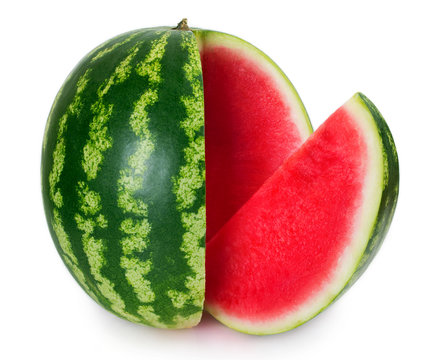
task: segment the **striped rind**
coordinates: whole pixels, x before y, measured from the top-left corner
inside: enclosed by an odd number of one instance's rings
[[[353,241],[340,258],[331,283],[326,288],[324,292],[315,294],[307,303],[303,304],[293,313],[281,316],[275,320],[260,322],[248,321],[225,314],[223,310],[214,305],[206,303],[206,310],[227,326],[241,332],[256,335],[276,334],[296,328],[319,314],[346,292],[364,272],[376,254],[382,244],[393,217],[397,201],[399,185],[399,172],[397,152],[391,133],[385,121],[373,103],[362,94],[357,92],[344,106],[345,110],[353,117],[363,133],[366,140],[369,160],[363,202],[356,224],[352,233]]]
[[[197,45],[193,33],[160,28],[139,30],[121,35],[103,44],[88,54],[67,78],[52,107],[44,136],[41,173],[44,204],[49,227],[56,246],[64,262],[81,287],[94,299],[108,310],[130,321],[165,328],[179,328],[193,326],[200,320],[204,298],[205,173],[203,148],[204,124],[202,78]]]

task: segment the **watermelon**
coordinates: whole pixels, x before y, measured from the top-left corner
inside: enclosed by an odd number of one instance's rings
[[[398,192],[398,159],[392,136],[384,120],[374,105],[363,95],[358,93],[340,108],[290,157],[267,180],[240,209],[217,233],[207,245],[206,256],[206,309],[221,322],[239,331],[254,334],[274,334],[294,328],[314,317],[343,294],[362,274],[380,247],[390,224],[395,209]]]
[[[115,37],[90,52],[71,72],[57,95],[48,118],[43,144],[41,174],[44,206],[50,232],[60,256],[72,275],[88,295],[110,312],[132,322],[163,328],[184,328],[196,325],[200,320],[203,309],[205,282],[205,253],[206,223],[210,224],[210,239],[234,215],[274,172],[306,139],[311,131],[309,120],[300,99],[289,80],[268,57],[248,43],[232,36],[211,31],[191,30],[183,20],[175,29],[164,27],[137,30]]]

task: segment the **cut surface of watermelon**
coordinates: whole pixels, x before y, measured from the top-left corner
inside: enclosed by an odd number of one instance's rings
[[[206,308],[216,318],[227,325],[241,331],[254,334],[265,334],[276,333],[291,329],[312,318],[326,307],[361,274],[379,247],[387,230],[394,211],[398,189],[397,155],[391,135],[384,121],[372,103],[363,94],[357,94],[339,109],[286,161],[221,229],[207,246],[206,255]]]
[[[206,165],[206,207],[207,215],[206,238],[209,242],[213,236],[277,169],[287,157],[300,147],[310,134],[312,130],[307,114],[297,93],[288,79],[277,66],[267,56],[247,42],[233,36],[213,31],[195,30],[200,52],[203,72],[205,111]]]

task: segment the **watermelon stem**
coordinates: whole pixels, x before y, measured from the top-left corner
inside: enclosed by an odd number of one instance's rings
[[[190,28],[188,27],[187,20],[188,19],[184,18],[177,24],[177,27],[173,28],[173,30],[188,31],[190,31]]]

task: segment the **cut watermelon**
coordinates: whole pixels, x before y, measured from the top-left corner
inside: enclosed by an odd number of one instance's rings
[[[252,45],[234,36],[206,30],[190,30],[184,18],[176,28],[164,27],[136,30],[109,40],[92,51],[73,70],[56,97],[47,123],[43,146],[41,175],[45,210],[52,237],[62,259],[82,288],[98,303],[116,315],[134,322],[164,328],[182,328],[194,326],[201,320],[206,283],[206,308],[223,322],[241,331],[266,334],[290,329],[313,317],[352,284],[364,270],[378,248],[391,220],[396,202],[398,183],[397,156],[390,133],[375,107],[362,95],[357,95],[339,110],[306,142],[312,130],[305,110],[293,86],[273,61]],[[209,245],[205,256],[205,238]]]
[[[308,139],[304,145],[287,160],[221,229],[207,246],[206,255],[206,308],[216,318],[227,325],[240,331],[255,334],[271,334],[291,329],[314,317],[336,299],[361,275],[380,246],[393,216],[398,192],[398,166],[396,150],[389,130],[375,106],[363,94],[357,94],[340,108]]]
[[[207,215],[206,238],[208,242],[213,236],[277,169],[307,138],[312,131],[308,117],[299,96],[291,83],[276,64],[258,49],[245,41],[234,36],[207,30],[195,30],[201,57],[204,84],[206,157],[206,207]]]

